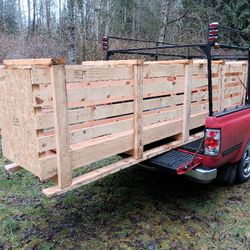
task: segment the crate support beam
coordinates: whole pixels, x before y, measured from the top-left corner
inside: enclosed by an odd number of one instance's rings
[[[188,141],[189,137],[190,124],[191,108],[192,89],[192,70],[193,64],[191,59],[186,65],[185,63],[185,77],[184,96],[183,115],[183,122],[182,139],[184,142]]]
[[[139,159],[143,157],[143,67],[144,61],[142,60],[138,60],[138,62],[134,67],[134,157],[135,159]]]
[[[219,111],[223,111],[224,107],[223,104],[225,96],[225,66],[224,68],[225,63],[224,61],[218,66],[219,68],[219,103],[218,107]]]
[[[65,73],[65,65],[51,65],[51,79],[53,91],[54,120],[55,125],[56,145],[57,164],[58,186],[60,188],[66,188],[72,184],[72,168],[70,162],[68,135],[67,133],[68,127],[68,116],[67,112],[68,108],[66,84]]]

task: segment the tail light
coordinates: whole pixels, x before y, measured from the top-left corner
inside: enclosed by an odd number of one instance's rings
[[[103,36],[102,43],[102,47],[104,51],[108,50],[109,48],[109,40],[107,36]]]
[[[205,154],[211,156],[215,156],[219,155],[221,143],[221,130],[219,129],[206,129],[205,134],[205,143],[204,141],[205,147]]]
[[[217,22],[213,22],[209,24],[209,39],[208,39],[211,44],[212,42],[212,44],[218,41],[219,37],[219,33],[218,29],[219,27],[219,23]]]

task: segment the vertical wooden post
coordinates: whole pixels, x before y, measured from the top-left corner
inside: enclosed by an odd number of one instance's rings
[[[143,69],[144,61],[142,60],[138,60],[137,65],[134,65],[134,158],[139,159],[143,157],[143,76]]]
[[[223,60],[223,62],[219,64],[219,89],[218,106],[218,111],[223,111],[224,107],[225,88],[225,63]]]
[[[245,87],[241,85],[241,90],[242,88],[241,94],[241,98],[243,106],[245,103],[246,92],[247,86],[247,64],[245,63],[242,64],[243,77],[242,81],[246,88],[243,88]]]
[[[57,160],[57,164],[58,184],[59,188],[64,188],[70,186],[72,183],[72,168],[70,162],[69,147],[67,131],[68,131],[68,121],[67,112],[68,108],[66,84],[65,75],[65,65],[51,65],[51,77],[53,92],[53,97],[54,119],[55,126],[56,144]]]
[[[193,65],[192,60],[188,60],[190,61],[186,64],[185,65],[185,77],[184,96],[183,115],[183,122],[182,139],[184,142],[188,141],[189,137],[190,124],[191,108],[192,89],[192,73]]]

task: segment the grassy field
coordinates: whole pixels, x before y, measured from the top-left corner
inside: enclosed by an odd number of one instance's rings
[[[49,199],[43,196],[41,192],[42,186],[37,179],[24,170],[12,175],[7,174],[3,168],[4,160],[0,155],[0,249],[146,249],[150,250],[165,249],[250,249],[250,182],[245,184],[232,187],[224,187],[214,184],[204,186],[192,183],[182,179],[168,175],[159,170],[149,170],[140,166],[136,166],[57,198]]]

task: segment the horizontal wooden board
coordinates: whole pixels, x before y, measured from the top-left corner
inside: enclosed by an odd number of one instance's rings
[[[137,65],[139,63],[143,64],[144,61],[142,60],[110,60],[106,61],[83,61],[82,64],[83,66],[87,66],[91,67],[96,66],[107,66],[112,65],[110,66],[119,65]]]
[[[7,67],[23,66],[36,65],[34,66],[40,65],[44,65],[48,66],[55,65],[64,64],[65,62],[63,58],[57,58],[59,59],[51,58],[43,59],[20,59],[4,60],[4,65]]]
[[[93,105],[103,104],[107,103],[118,102],[122,100],[133,100],[133,85],[129,85],[123,84],[125,85],[117,85],[105,87],[101,88],[102,87],[93,88],[95,87],[79,88],[69,86],[67,87],[68,99],[68,107],[81,107]],[[51,86],[48,85],[48,87],[40,90],[34,91],[34,107],[41,107],[52,106],[53,102],[52,91]]]
[[[133,78],[133,65],[104,65],[100,66],[86,67],[83,65],[75,65],[71,66],[65,66],[66,72],[66,82],[68,83],[72,82],[87,81],[96,81],[115,80],[124,80],[124,79],[128,80]]]
[[[167,77],[180,76],[184,76],[185,72],[184,70],[185,66],[184,64],[165,64],[157,63],[157,62],[153,64],[144,64],[144,78],[155,78],[164,77],[169,76]]]

